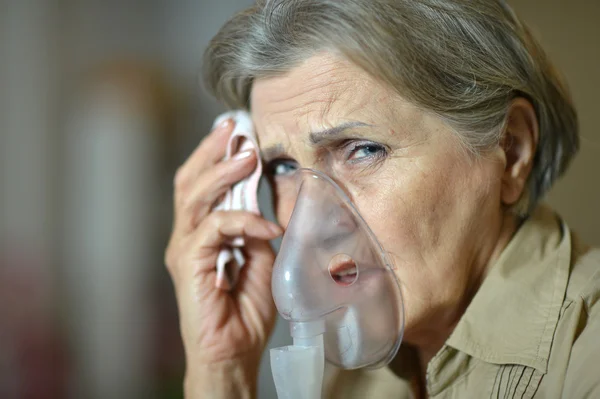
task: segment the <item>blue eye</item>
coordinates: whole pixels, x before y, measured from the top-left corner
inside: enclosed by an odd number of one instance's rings
[[[355,146],[350,150],[350,154],[348,156],[348,160],[353,161],[359,161],[367,159],[383,157],[386,153],[386,150],[384,146],[378,144],[372,143],[367,143],[365,144],[359,144]]]
[[[288,176],[294,174],[298,170],[298,166],[296,162],[289,160],[278,160],[273,162],[269,167],[270,173],[274,176]]]

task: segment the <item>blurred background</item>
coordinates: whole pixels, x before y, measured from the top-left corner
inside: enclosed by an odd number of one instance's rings
[[[0,0],[0,380],[0,398],[180,398],[184,365],[171,283],[163,265],[163,252],[170,232],[172,175],[202,138],[222,108],[203,92],[197,79],[202,51],[223,22],[235,12],[251,4],[251,0]],[[533,29],[570,84],[580,114],[582,151],[566,175],[547,198],[588,242],[600,246],[600,119],[598,93],[600,86],[600,24],[600,2],[584,0],[516,0],[511,3]],[[258,397],[276,398],[267,361],[263,359]],[[283,346],[287,340],[286,327],[279,322],[271,346]]]

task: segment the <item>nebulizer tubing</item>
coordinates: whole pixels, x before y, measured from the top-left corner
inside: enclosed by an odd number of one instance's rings
[[[397,353],[403,333],[404,315],[399,283],[381,246],[346,194],[332,179],[320,172],[309,169],[301,169],[296,172],[299,181],[296,202],[274,265],[272,280],[273,297],[279,313],[289,322],[293,345],[272,349],[270,353],[272,371],[279,399],[315,399],[321,397],[325,359],[339,367],[349,369],[364,367],[374,368],[386,365]],[[344,278],[340,281],[334,278],[333,271],[348,267],[348,258],[354,266],[354,279],[347,280],[348,270],[342,270]]]
[[[318,321],[290,323],[290,328],[293,339],[293,345],[271,349],[270,354],[272,372],[277,393],[279,399],[317,399],[321,397],[324,371],[324,348],[323,335],[325,328],[323,321]]]

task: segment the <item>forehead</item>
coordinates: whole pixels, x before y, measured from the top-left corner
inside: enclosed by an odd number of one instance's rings
[[[330,128],[338,124],[358,121],[368,124],[376,124],[390,109],[390,104],[395,94],[377,81],[361,69],[340,57],[328,54],[321,54],[310,58],[300,65],[283,75],[258,80],[254,83],[251,95],[251,107],[253,120],[255,124],[261,147],[277,144],[286,145],[285,141],[301,139],[310,131],[317,131]]]

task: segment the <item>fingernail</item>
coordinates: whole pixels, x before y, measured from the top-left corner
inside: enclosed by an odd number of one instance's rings
[[[279,235],[283,232],[281,227],[276,224],[272,223],[269,223],[268,226],[269,230],[274,234]]]
[[[240,160],[245,159],[251,156],[254,152],[253,150],[248,150],[239,153],[233,156],[232,159],[236,161]]]

